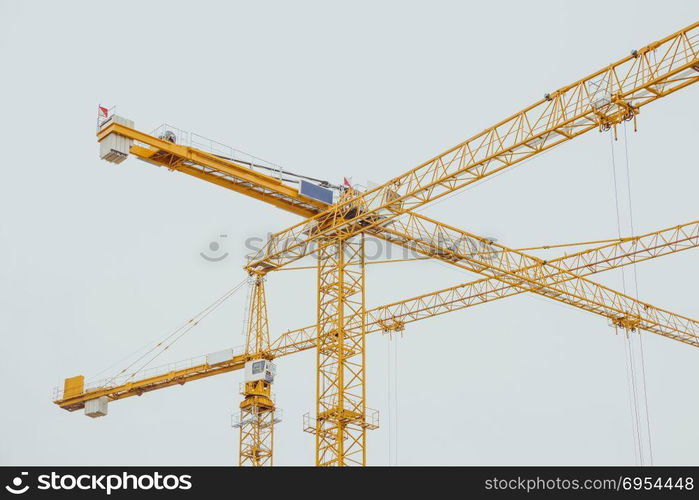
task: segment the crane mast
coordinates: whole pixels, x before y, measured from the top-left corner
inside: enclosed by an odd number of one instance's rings
[[[315,424],[309,424],[310,416],[305,417],[304,430],[316,435],[316,465],[327,466],[364,465],[366,461],[366,430],[378,428],[377,418],[368,421],[365,388],[366,372],[365,345],[365,277],[364,234],[344,239],[339,239],[330,244],[323,246],[319,253],[317,267],[317,320],[316,343],[317,373],[316,377],[317,397]]]
[[[304,416],[304,430],[315,435],[316,464],[324,466],[366,465],[366,431],[378,428],[378,413],[366,406],[365,336],[372,331],[402,331],[408,323],[526,292],[535,294],[605,317],[612,325],[627,331],[646,331],[699,347],[699,322],[651,305],[590,280],[592,274],[699,246],[699,222],[695,221],[636,237],[626,238],[555,259],[543,259],[416,213],[416,209],[592,130],[613,131],[624,121],[634,121],[644,106],[699,81],[699,22],[646,46],[576,82],[545,94],[544,98],[439,155],[371,190],[343,188],[221,151],[218,147],[206,149],[167,130],[149,135],[136,129],[131,121],[117,115],[107,116],[97,124],[101,158],[119,164],[129,156],[210,182],[306,218],[301,222],[275,234],[245,267],[252,285],[244,353],[139,380],[86,388],[82,376],[67,379],[55,403],[70,411],[84,408],[91,417],[106,414],[107,402],[235,370],[244,370],[243,399],[235,425],[240,428],[240,465],[272,465],[274,425],[280,418],[271,393],[276,358],[316,348],[316,414]],[[415,251],[422,255],[480,275],[481,279],[370,309],[366,307],[365,239],[367,234]],[[317,297],[316,325],[286,332],[270,342],[264,282],[267,275],[317,251],[316,277]]]
[[[242,392],[244,398],[240,405],[240,413],[238,418],[234,420],[234,426],[240,428],[239,465],[264,466],[273,466],[273,448],[274,424],[280,422],[271,391],[275,373],[275,367],[271,360],[269,330],[264,282],[264,276],[258,274],[250,276],[252,289],[250,296],[249,316],[247,326],[245,356],[247,360],[245,364],[245,379]]]

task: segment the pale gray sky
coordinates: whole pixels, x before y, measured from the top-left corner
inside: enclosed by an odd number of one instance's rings
[[[5,178],[0,185],[0,314],[2,329],[0,464],[231,464],[237,461],[237,434],[228,424],[239,403],[237,372],[113,403],[108,417],[94,420],[56,408],[50,390],[72,374],[92,377],[147,342],[164,335],[243,278],[244,239],[288,227],[297,217],[200,181],[131,159],[118,166],[99,161],[94,133],[96,104],[109,103],[144,131],[166,121],[313,176],[340,182],[344,176],[381,182],[408,169],[568,83],[696,20],[696,1],[588,1],[574,6],[559,2],[295,2],[25,2],[0,0],[0,120]],[[540,299],[520,296],[410,325],[398,346],[398,464],[631,464],[634,457],[623,342],[603,319]],[[487,183],[429,208],[425,213],[513,247],[614,237],[616,228],[609,136],[593,132]],[[636,233],[697,219],[697,88],[688,88],[643,110],[628,141]],[[654,456],[657,464],[699,463],[698,404],[694,383],[699,377],[698,353],[687,345],[646,334],[645,361]],[[301,414],[314,409],[314,354],[310,352],[279,360],[275,394],[286,419],[277,427],[277,464],[311,464],[314,438],[302,432]],[[699,317],[697,252],[690,251],[638,265],[640,299],[691,317]],[[368,305],[377,305],[474,278],[437,263],[419,262],[368,268]],[[314,273],[295,271],[272,276],[268,283],[271,326],[275,333],[314,322]],[[240,344],[245,295],[241,291],[162,359],[172,361]],[[368,436],[370,464],[388,463],[387,339],[377,335],[368,340],[368,406],[381,410],[384,426]],[[230,257],[213,264],[198,256],[216,238]],[[618,272],[594,278],[621,288]]]

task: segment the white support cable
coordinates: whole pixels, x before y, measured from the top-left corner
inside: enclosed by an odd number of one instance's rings
[[[394,372],[394,417],[394,465],[398,465],[399,462],[398,457],[399,429],[398,420],[398,416],[400,412],[398,401],[398,379],[399,375],[398,368],[398,332],[396,332],[396,339],[394,347],[394,366],[393,364]]]
[[[392,452],[393,448],[392,441],[392,388],[391,379],[392,375],[391,362],[392,338],[390,331],[388,334],[387,356],[386,371],[387,375],[386,377],[387,381],[388,419],[388,466],[393,465],[393,461]]]
[[[638,425],[638,409],[635,394],[634,370],[630,355],[631,347],[628,331],[624,328],[624,355],[627,374],[627,388],[629,395],[629,399],[631,423],[631,427],[633,438],[635,463],[643,465],[642,443]],[[621,238],[621,219],[619,203],[618,185],[616,171],[616,165],[614,149],[615,137],[609,133],[610,139],[611,162],[615,204],[617,229],[618,237]],[[626,294],[626,286],[624,268],[620,269],[622,281],[622,289],[624,294]]]
[[[631,378],[631,367],[629,363],[629,355],[628,357],[629,345],[627,339],[624,339],[623,343],[624,347],[624,355],[626,374],[627,389],[629,406],[629,414],[631,418],[631,426],[633,445],[634,460],[635,464],[639,464],[641,461],[640,456],[640,444],[636,430],[634,418],[634,407],[632,394],[630,389],[632,385]],[[628,334],[627,329],[622,329],[622,334],[627,337]],[[614,327],[618,335],[619,327]]]
[[[387,376],[388,424],[388,433],[389,465],[398,465],[398,417],[399,413],[398,392],[398,338],[399,332],[388,332],[387,360],[386,367]]]
[[[128,370],[145,358],[159,347],[164,346],[163,348],[127,377],[125,381],[127,382],[143,370],[168,349],[201,322],[205,318],[234,294],[246,283],[247,278],[235,286],[213,302],[162,339],[157,344],[140,356],[134,361],[116,374],[105,381],[104,385],[106,386],[110,384],[119,377],[127,373]],[[169,339],[169,343],[165,344]]]
[[[624,330],[625,338],[625,361],[627,372],[627,381],[632,423],[632,430],[634,438],[634,452],[636,463],[644,466],[646,445],[645,447],[642,419],[642,414],[645,413],[645,421],[648,457],[651,465],[653,464],[652,446],[645,371],[645,363],[642,342],[642,333],[638,331],[638,353],[634,356],[635,344],[632,332]],[[626,124],[624,122],[624,146],[626,174],[626,187],[628,220],[631,237],[635,235],[631,189],[630,166],[628,148],[628,136]],[[614,145],[615,139],[610,133],[611,155],[618,234],[621,238],[621,226],[622,212],[620,204],[620,187],[617,180],[617,167],[615,159]],[[634,262],[632,268],[635,293],[635,299],[639,297],[638,287],[637,266]],[[627,293],[626,269],[620,269],[621,273],[623,293]],[[639,362],[641,374],[637,374]]]
[[[647,430],[648,446],[650,465],[653,465],[653,457],[651,433],[647,392],[647,383],[643,345],[643,333],[639,330],[639,350],[641,365],[643,392],[646,426]],[[623,128],[624,134],[624,144],[626,168],[630,223],[631,237],[635,236],[633,213],[633,206],[631,190],[631,181],[627,127],[625,121]],[[636,298],[638,301],[639,295],[637,264],[635,261],[632,266]]]

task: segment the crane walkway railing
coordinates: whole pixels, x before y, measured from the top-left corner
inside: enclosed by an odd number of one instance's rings
[[[166,123],[164,123],[151,132],[150,135],[178,144],[195,148],[200,150],[241,164],[255,170],[260,170],[281,180],[285,175],[284,169],[279,165],[268,161],[201,135],[178,128]]]
[[[195,357],[168,363],[150,368],[146,368],[132,372],[120,374],[111,377],[94,380],[86,383],[84,388],[84,392],[89,392],[123,385],[133,381],[161,376],[169,373],[196,367],[207,363],[207,355],[201,355]],[[60,386],[55,386],[52,393],[54,401],[64,398],[64,387]],[[244,354],[245,350],[245,346],[238,346],[231,349],[234,356]]]

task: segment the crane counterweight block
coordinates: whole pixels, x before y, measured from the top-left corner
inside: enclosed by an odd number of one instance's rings
[[[119,164],[125,160],[128,156],[130,149],[133,145],[133,140],[123,135],[111,132],[99,138],[100,150],[100,158],[113,163]],[[134,129],[134,122],[117,115],[112,115],[100,125],[98,133],[105,130],[111,125],[115,123]]]

